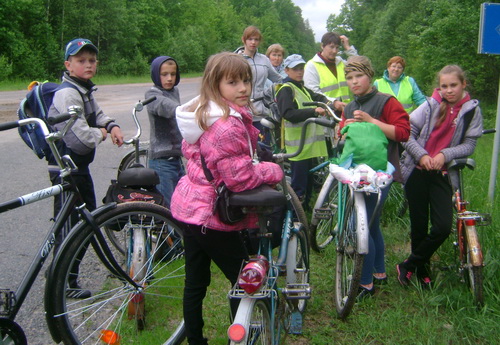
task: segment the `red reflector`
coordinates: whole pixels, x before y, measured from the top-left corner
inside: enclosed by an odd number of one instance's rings
[[[465,222],[466,225],[469,226],[474,226],[476,222],[475,223],[475,219],[466,219]]]
[[[245,329],[243,325],[239,324],[234,324],[229,327],[228,332],[228,336],[230,340],[236,342],[240,342],[244,339],[245,335]]]
[[[120,336],[115,332],[111,330],[101,330],[101,333],[100,338],[104,344],[113,345],[120,345]]]

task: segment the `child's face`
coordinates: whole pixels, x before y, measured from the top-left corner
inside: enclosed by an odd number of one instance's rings
[[[280,52],[275,51],[270,53],[269,58],[273,66],[276,67],[280,66],[283,61],[283,54]]]
[[[466,83],[461,81],[455,73],[450,73],[446,74],[442,74],[439,79],[439,85],[442,97],[448,101],[452,106],[462,99],[464,90],[466,86]]]
[[[368,75],[358,71],[349,72],[346,76],[346,81],[349,88],[353,94],[357,96],[361,96],[365,95],[370,92],[372,88],[371,85],[371,81]]]
[[[252,36],[250,37],[244,41],[245,48],[251,52],[256,52],[260,44],[261,38],[258,36]]]
[[[285,71],[290,78],[295,81],[297,81],[299,82],[303,80],[304,70],[304,64],[300,64],[292,68],[285,68]]]
[[[65,66],[69,73],[69,75],[80,79],[86,81],[90,79],[95,76],[97,68],[97,57],[95,53],[91,51],[82,49],[78,54],[69,57],[69,59],[65,62]]]
[[[245,80],[228,78],[226,75],[219,83],[219,90],[222,97],[228,101],[233,103],[239,106],[244,106],[248,105],[252,89],[251,83],[250,79]]]
[[[161,65],[160,72],[160,79],[162,87],[167,90],[171,90],[175,85],[177,73],[176,75],[176,64],[172,61],[167,61]]]

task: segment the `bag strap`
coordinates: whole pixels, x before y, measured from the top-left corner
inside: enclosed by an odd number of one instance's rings
[[[209,183],[210,183],[213,185],[214,178],[212,174],[208,168],[205,161],[204,157],[201,153],[201,150],[200,153],[200,157],[202,165],[202,166],[205,176]]]

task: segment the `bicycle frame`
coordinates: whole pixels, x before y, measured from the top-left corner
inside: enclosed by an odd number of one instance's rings
[[[0,316],[7,316],[12,322],[17,315],[33,284],[54,246],[57,236],[61,233],[74,210],[78,211],[83,222],[96,227],[92,214],[86,209],[78,190],[72,180],[71,173],[76,167],[69,156],[61,157],[55,145],[56,141],[61,139],[80,115],[82,111],[80,107],[70,107],[69,112],[59,115],[52,119],[53,123],[69,120],[61,131],[50,133],[44,122],[37,118],[32,118],[0,124],[0,131],[11,129],[32,124],[40,127],[53,154],[55,160],[60,169],[60,175],[62,183],[24,195],[0,204],[0,213],[15,209],[32,203],[56,196],[64,192],[68,193],[68,197],[63,204],[61,210],[55,218],[55,222],[45,237],[15,292],[7,289],[0,290],[0,299],[1,303]],[[104,238],[97,227],[96,232],[97,243],[95,242],[96,251],[101,259],[106,261],[111,269],[126,276],[119,265],[110,254],[109,248],[106,247]],[[93,212],[103,212],[117,205],[110,204],[104,206]],[[52,326],[48,319],[48,325],[52,334],[57,334],[52,331]],[[129,278],[132,284],[138,286]],[[50,279],[53,272],[49,272]]]

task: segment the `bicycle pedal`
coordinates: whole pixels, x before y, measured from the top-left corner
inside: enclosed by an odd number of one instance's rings
[[[303,321],[302,314],[298,311],[293,311],[290,317],[290,324],[289,331],[287,331],[291,334],[302,334]]]
[[[313,212],[313,217],[317,219],[330,219],[333,215],[333,213],[331,209],[329,208],[315,208]]]
[[[479,226],[486,226],[491,225],[492,221],[492,219],[491,214],[481,213],[479,213],[480,218],[477,222],[476,224]]]
[[[311,297],[311,288],[309,284],[287,284],[281,291],[287,300],[306,299],[310,299]]]
[[[0,289],[0,315],[7,316],[9,316],[13,307],[15,304],[16,300],[14,292],[8,289]]]

